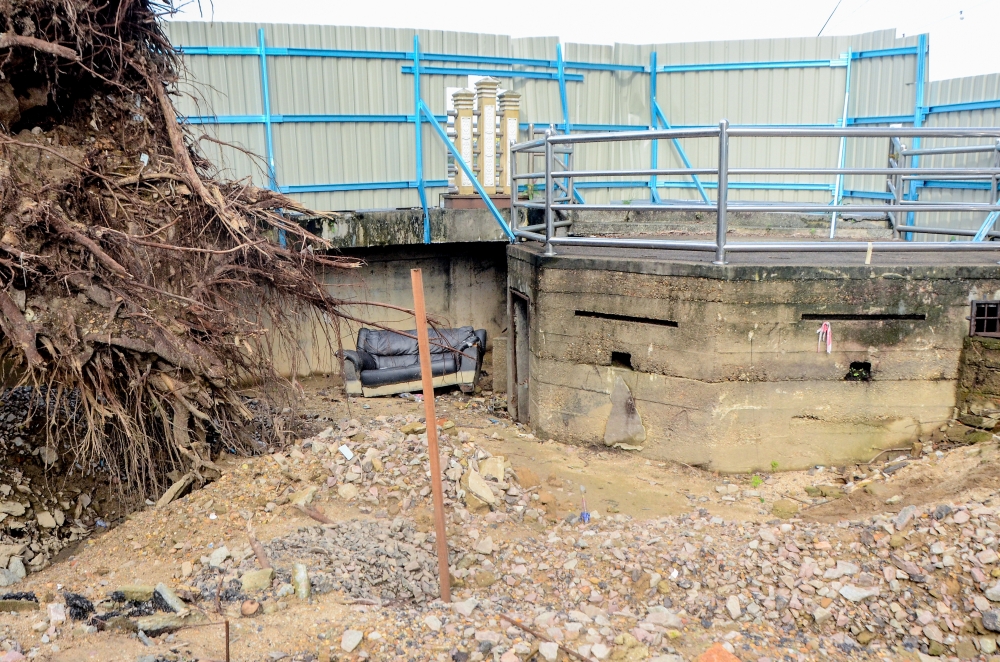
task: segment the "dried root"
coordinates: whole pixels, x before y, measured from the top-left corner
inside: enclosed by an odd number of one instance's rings
[[[276,345],[295,346],[295,330],[311,315],[332,331],[336,318],[352,318],[322,284],[324,270],[358,267],[358,261],[333,254],[325,241],[306,232],[283,214],[301,209],[287,197],[240,182],[218,182],[177,120],[169,95],[179,64],[158,23],[158,15],[172,8],[146,0],[9,0],[0,3],[0,367],[4,384],[32,384],[45,398],[44,414],[51,439],[70,462],[86,467],[102,464],[127,486],[143,493],[161,488],[170,469],[202,475],[214,471],[213,451],[245,452],[273,443],[284,422],[271,420],[263,432],[248,424],[264,412],[248,400],[243,389],[250,384],[272,405],[286,392],[273,364]]]

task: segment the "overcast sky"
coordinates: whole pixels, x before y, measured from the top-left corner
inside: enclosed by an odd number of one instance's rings
[[[199,20],[296,23],[432,29],[505,34],[516,37],[535,36],[557,36],[564,42],[599,43],[652,43],[786,37],[816,36],[832,13],[823,35],[847,35],[895,27],[899,36],[930,33],[930,76],[933,80],[1000,72],[1000,0],[842,0],[834,13],[838,0],[539,0],[457,1],[434,3],[435,9],[427,9],[431,3],[419,0],[336,0],[201,0],[201,10],[196,0],[190,1],[177,16],[177,20]]]

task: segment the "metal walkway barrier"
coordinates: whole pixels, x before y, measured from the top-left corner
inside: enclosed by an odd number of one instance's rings
[[[1000,163],[995,157],[992,167],[921,168],[912,166],[914,157],[924,154],[995,152],[1000,156],[1000,127],[971,128],[858,127],[826,128],[732,127],[723,119],[718,128],[678,129],[559,135],[550,129],[543,138],[513,145],[512,154],[527,154],[531,164],[539,154],[543,157],[544,171],[517,174],[515,157],[511,164],[514,193],[512,197],[512,231],[519,240],[544,242],[547,255],[553,255],[557,246],[593,246],[715,252],[715,264],[725,264],[728,252],[835,252],[852,251],[907,252],[1000,250],[1000,242],[985,240],[1000,237],[993,227],[1000,216],[1000,200],[997,193]],[[886,138],[891,140],[890,160],[885,168],[729,168],[729,138]],[[728,199],[729,178],[753,175],[817,175],[842,177],[852,175],[885,176],[889,194],[883,204],[731,203]],[[575,144],[672,140],[711,137],[718,140],[718,167],[618,170],[571,170],[555,156],[571,152]],[[557,236],[556,229],[572,226],[572,220],[556,220],[557,212],[576,210],[714,212],[716,217],[716,241],[691,240]],[[587,204],[574,194],[574,180],[587,178],[679,176],[694,177],[701,175],[717,176],[717,201]],[[831,213],[830,241],[727,242],[728,212],[768,212]],[[904,184],[933,177],[937,179],[989,180],[990,203],[950,202],[920,203],[904,191]],[[836,239],[836,217],[843,213],[885,213],[894,232],[892,241],[841,241]],[[987,215],[979,231],[922,226],[915,224],[914,215],[923,212],[981,212]],[[899,139],[904,138],[991,138],[993,145],[937,148],[932,150],[905,149]],[[905,240],[913,233],[940,234],[971,237],[972,241],[916,242]],[[518,183],[525,181],[530,192],[541,179],[544,183],[544,201],[519,200]],[[521,210],[544,209],[544,223],[520,226]]]

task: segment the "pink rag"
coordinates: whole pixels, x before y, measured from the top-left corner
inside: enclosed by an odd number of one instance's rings
[[[826,343],[826,353],[832,353],[832,330],[829,322],[824,322],[817,331],[818,337],[817,352],[820,352],[824,339]]]

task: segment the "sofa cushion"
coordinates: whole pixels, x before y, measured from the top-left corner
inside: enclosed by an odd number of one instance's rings
[[[418,360],[409,365],[382,368],[362,371],[360,375],[360,381],[364,386],[371,387],[418,380],[422,377]],[[454,353],[432,357],[431,364],[431,372],[434,377],[458,372],[459,366]],[[388,357],[392,358],[403,358],[401,357]]]

